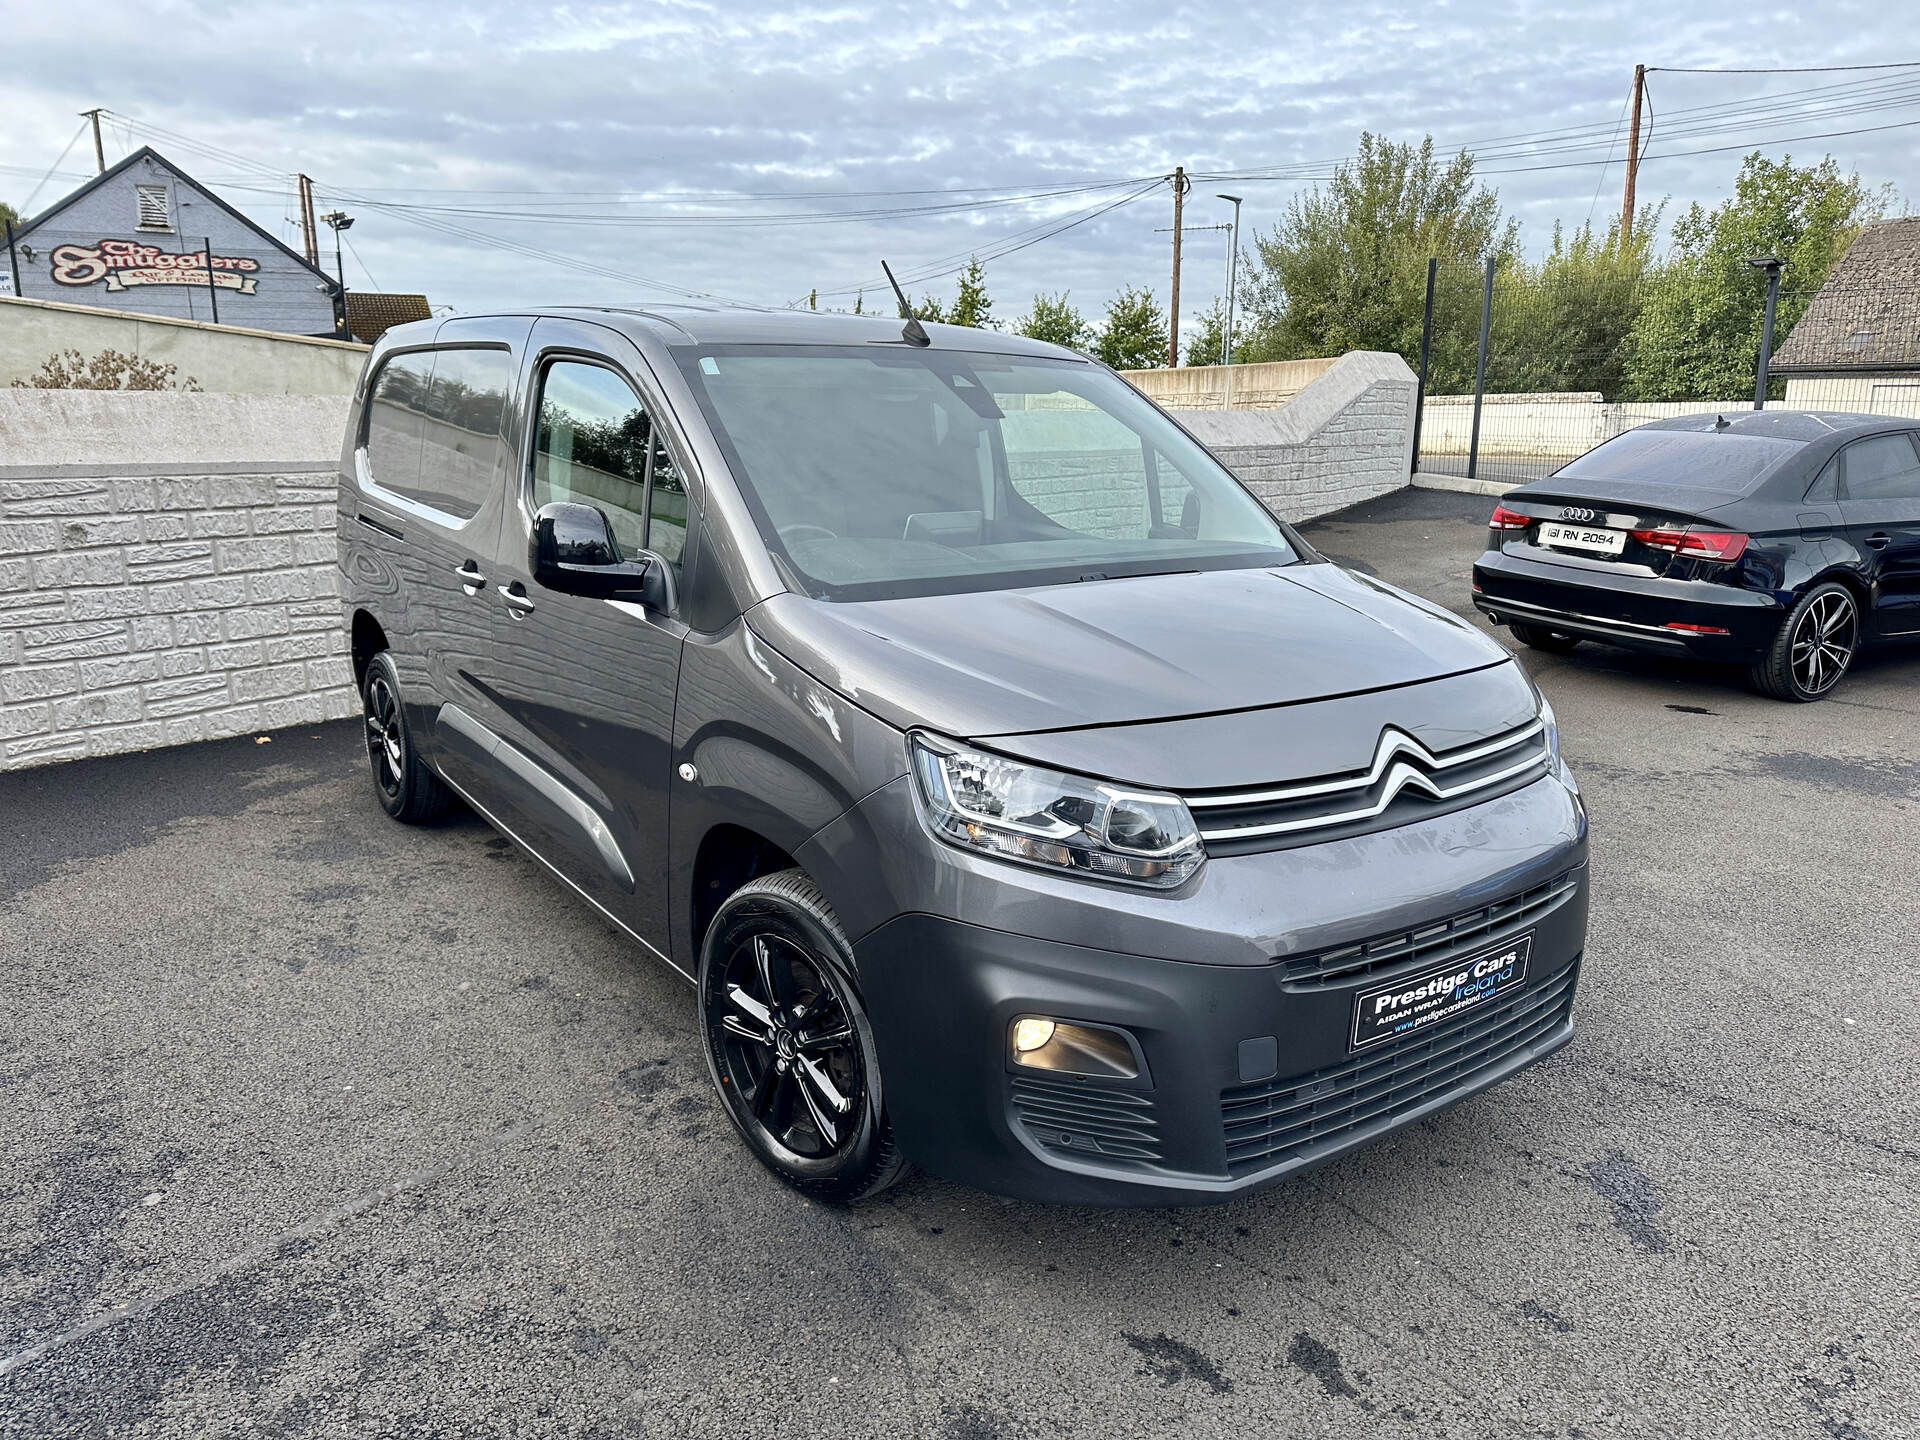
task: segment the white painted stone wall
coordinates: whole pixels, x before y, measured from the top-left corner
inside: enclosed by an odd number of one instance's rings
[[[338,601],[334,472],[347,409],[344,398],[0,390],[0,769],[155,747],[347,716],[356,712]]]
[[[1351,351],[1280,409],[1264,411],[1191,410],[1174,412],[1274,513],[1291,522],[1301,522],[1408,486],[1410,474],[1417,379],[1398,354]]]

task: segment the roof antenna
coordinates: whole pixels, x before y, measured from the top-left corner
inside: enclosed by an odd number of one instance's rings
[[[931,345],[930,338],[918,318],[914,316],[906,296],[888,265],[882,260],[882,268],[898,300],[901,317],[905,322],[902,333],[908,343],[924,347]]]
[[[1730,422],[1722,415],[1717,415],[1715,429],[1718,431],[1723,431],[1729,428]]]

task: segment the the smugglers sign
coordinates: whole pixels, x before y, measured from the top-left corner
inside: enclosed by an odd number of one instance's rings
[[[92,245],[63,244],[50,251],[51,278],[59,284],[80,287],[104,281],[107,292],[120,292],[137,286],[166,285],[209,288],[209,258],[212,287],[249,295],[257,293],[259,262],[249,257],[170,252],[138,241],[103,237]]]

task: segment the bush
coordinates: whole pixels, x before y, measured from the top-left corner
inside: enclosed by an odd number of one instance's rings
[[[199,382],[191,376],[175,381],[178,367],[108,349],[88,358],[73,348],[47,357],[36,374],[11,381],[14,388],[94,390],[99,391],[200,391]]]

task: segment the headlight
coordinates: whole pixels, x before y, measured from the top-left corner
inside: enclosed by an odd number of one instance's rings
[[[1175,795],[1136,791],[1029,765],[918,732],[909,738],[917,798],[927,822],[942,839],[992,856],[1094,877],[1164,888],[1180,885],[1203,863],[1204,853],[1197,829],[1183,801]]]
[[[1544,727],[1544,734],[1548,750],[1556,766],[1560,759],[1560,743],[1556,716],[1552,707],[1543,695],[1539,695],[1539,717]]]

